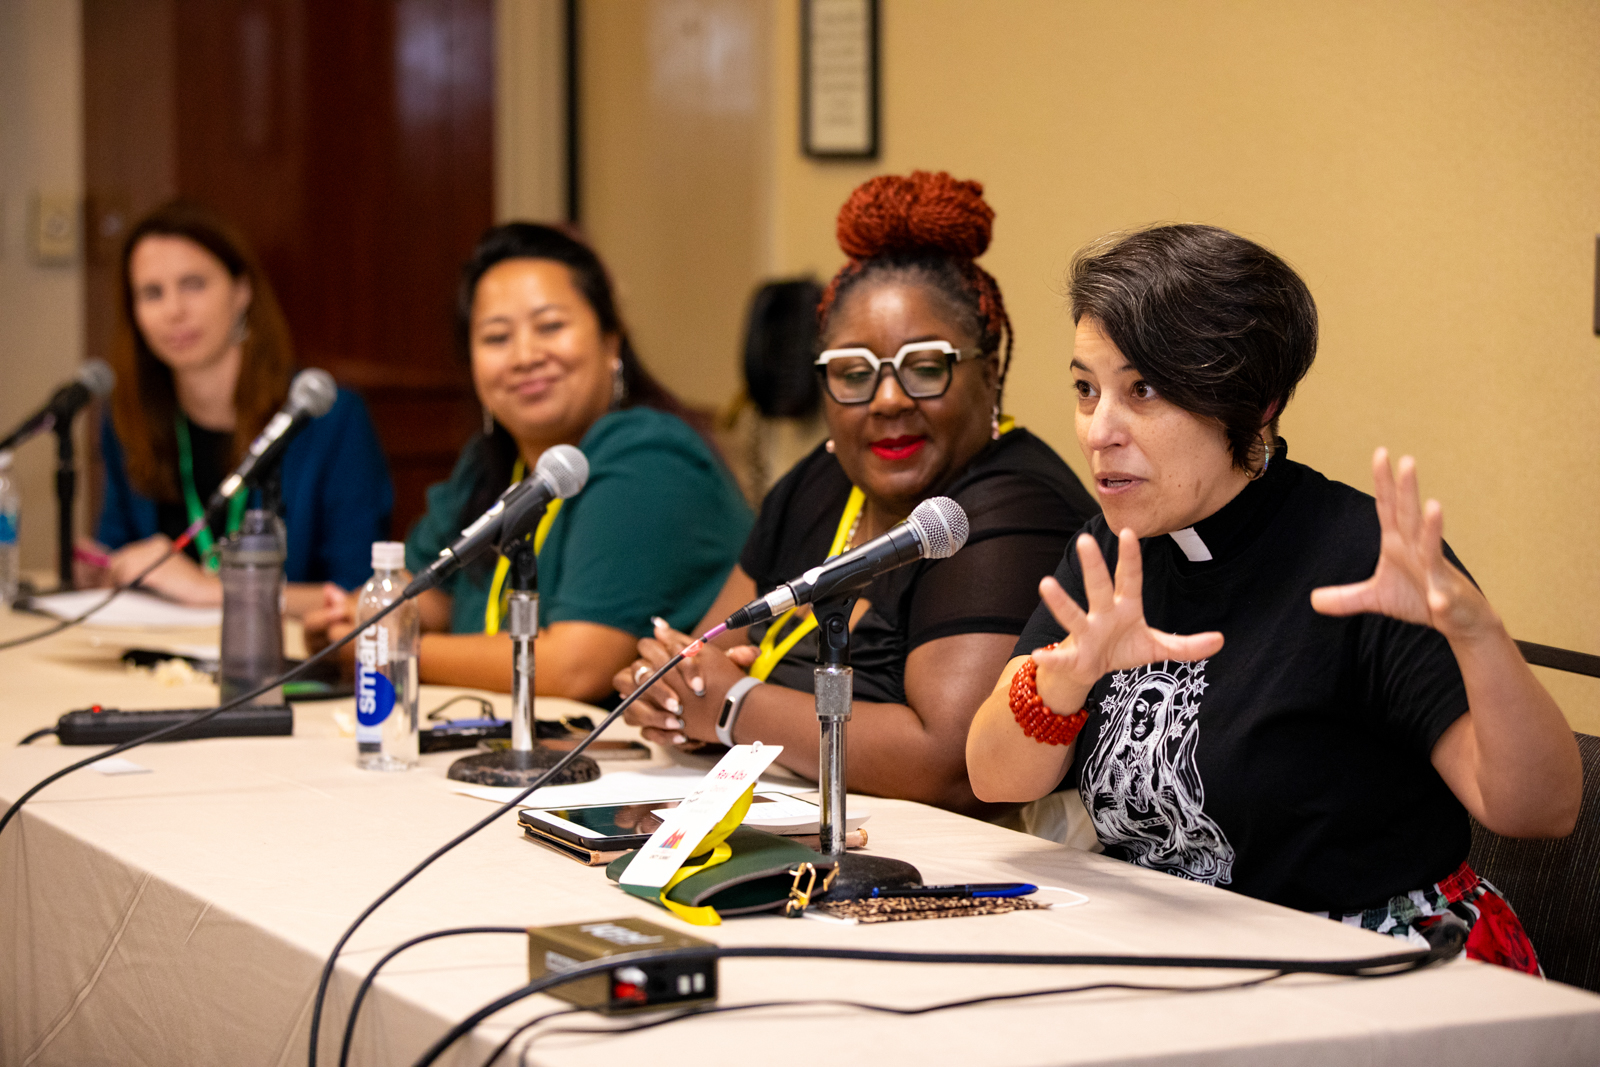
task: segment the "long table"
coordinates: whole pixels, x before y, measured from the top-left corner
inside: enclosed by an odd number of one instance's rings
[[[453,793],[443,775],[451,755],[426,756],[420,769],[399,775],[358,771],[335,702],[297,706],[295,738],[222,739],[143,747],[128,756],[150,772],[119,777],[79,771],[36,797],[0,840],[0,1064],[303,1064],[312,998],[322,961],[355,914],[417,860],[490,810],[484,801]],[[905,1018],[821,1003],[711,1016],[629,1034],[546,1034],[532,1046],[529,1062],[691,1064],[856,1062],[871,1064],[1591,1064],[1600,1060],[1600,996],[1473,962],[1457,961],[1419,973],[1369,980],[1299,976],[1235,991],[1173,993],[1108,990],[999,1002]],[[557,924],[638,916],[728,945],[848,946],[886,949],[1352,958],[1395,951],[1396,941],[909,802],[852,797],[870,810],[870,850],[915,862],[928,881],[1025,880],[1086,893],[1082,906],[986,917],[850,927],[770,916],[693,929],[610,885],[601,874],[524,840],[509,815],[445,858],[370,918],[342,957],[324,1023],[320,1062],[332,1065],[354,987],[382,952],[416,934],[447,927]],[[910,1007],[981,995],[1113,982],[1199,987],[1257,976],[1238,972],[734,960],[721,964],[722,1002],[833,1000]],[[488,933],[429,942],[395,959],[364,1006],[352,1062],[408,1065],[459,1018],[528,980],[525,937]],[[119,668],[116,651],[139,636],[82,630],[0,656],[0,741],[7,744],[70,708],[96,702],[141,707],[203,705],[216,691],[206,684],[168,688]],[[86,751],[44,742],[0,755],[0,798],[8,799]],[[535,995],[484,1024],[440,1062],[477,1065],[514,1025],[566,1005]],[[545,1024],[598,1030],[618,1023],[576,1014]],[[0,638],[29,630],[38,620],[0,615]]]

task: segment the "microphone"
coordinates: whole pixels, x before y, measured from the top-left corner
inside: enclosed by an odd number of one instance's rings
[[[257,468],[265,472],[277,461],[291,439],[312,419],[327,414],[337,399],[337,387],[331,375],[321,369],[306,369],[298,373],[291,382],[287,401],[256,438],[234,472],[227,476],[212,495],[207,505],[207,514],[220,511],[231,497],[252,480]]]
[[[949,497],[934,497],[920,503],[906,519],[872,541],[827,561],[732,613],[723,625],[729,631],[769,620],[792,607],[861,589],[882,574],[921,558],[942,559],[951,556],[965,544],[970,532],[967,514]]]
[[[98,359],[91,359],[81,365],[70,382],[58,388],[47,403],[0,443],[0,451],[9,451],[32,437],[67,423],[93,399],[104,398],[110,394],[115,384],[115,373],[107,363]]]
[[[526,534],[553,500],[570,498],[583,489],[589,475],[589,461],[578,448],[564,444],[550,447],[540,457],[532,474],[509,488],[423,571],[408,585],[403,595],[409,598],[435,586],[487,548],[500,546]]]

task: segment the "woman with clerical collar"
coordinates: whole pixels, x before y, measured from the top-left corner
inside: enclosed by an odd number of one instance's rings
[[[1468,867],[1469,814],[1507,836],[1563,836],[1573,829],[1581,798],[1581,759],[1560,709],[1532,674],[1495,612],[1443,542],[1440,504],[1420,504],[1414,461],[1402,458],[1396,475],[1383,448],[1372,460],[1377,500],[1289,459],[1277,419],[1316,355],[1317,312],[1303,281],[1276,254],[1221,229],[1181,224],[1108,237],[1079,253],[1071,270],[1077,432],[1103,509],[1040,589],[1043,599],[967,739],[973,790],[986,801],[1031,801],[1059,789],[1077,789],[1107,855],[1416,941],[1448,911],[1473,924],[1466,954],[1538,973],[1531,945],[1504,899]]]
[[[824,385],[829,440],[797,465],[768,493],[744,553],[699,628],[717,623],[739,606],[836,554],[879,536],[931,496],[948,494],[970,515],[971,534],[964,548],[947,560],[918,562],[881,576],[862,591],[851,620],[855,704],[849,735],[848,786],[852,791],[916,799],[959,811],[995,811],[977,802],[967,782],[962,748],[971,717],[1007,658],[1034,605],[1038,580],[1053,569],[1072,534],[1095,512],[1093,502],[1071,471],[1048,446],[1001,414],[1000,400],[1011,351],[1010,328],[998,285],[974,260],[989,246],[993,215],[978,184],[920,171],[908,177],[877,177],[855,190],[839,214],[836,234],[849,262],[830,283],[818,311],[823,349],[816,362]],[[651,740],[688,745],[760,741],[785,745],[780,763],[814,778],[819,738],[812,693],[817,647],[816,620],[804,606],[774,620],[722,638],[631,707],[629,716]],[[688,638],[662,627],[639,647],[643,658],[615,680],[624,694]]]

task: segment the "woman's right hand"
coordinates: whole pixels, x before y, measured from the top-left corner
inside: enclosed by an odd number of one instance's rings
[[[80,537],[76,540],[73,563],[74,586],[79,589],[104,588],[112,585],[109,568],[110,564],[111,549],[90,538]]]
[[[1222,648],[1224,639],[1220,631],[1183,636],[1158,631],[1146,623],[1142,599],[1142,557],[1138,538],[1130,528],[1119,534],[1119,559],[1114,583],[1097,543],[1088,533],[1079,535],[1077,545],[1089,607],[1086,613],[1051,576],[1040,581],[1041,597],[1053,616],[1069,634],[1053,649],[1038,649],[1031,656],[1038,665],[1037,678],[1039,695],[1047,706],[1065,714],[1078,709],[1095,683],[1106,674],[1163,660],[1190,661],[1213,655]]]
[[[182,552],[171,553],[172,541],[164,535],[159,534],[130,544],[112,553],[108,567],[108,576],[112,584],[123,585],[143,575],[139,586],[179,603],[194,606],[214,607],[222,605],[222,585],[218,576],[205,570]],[[160,560],[165,560],[146,575],[145,570]]]

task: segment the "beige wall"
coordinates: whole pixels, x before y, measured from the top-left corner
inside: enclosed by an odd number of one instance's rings
[[[70,377],[83,355],[82,260],[68,266],[41,266],[33,260],[27,235],[33,198],[38,194],[82,197],[82,123],[80,5],[66,0],[0,0],[0,436],[47,399],[54,387]],[[23,489],[22,552],[24,567],[54,572],[54,447],[52,439],[35,439],[20,450],[13,469]],[[83,530],[82,504],[88,495],[88,461],[81,425],[79,438],[79,531]]]
[[[871,165],[810,162],[797,151],[798,0],[780,0],[774,26],[774,271],[834,270],[842,260],[832,240],[834,212],[854,185],[872,174],[928,167],[982,180],[997,214],[995,246],[984,262],[1002,284],[1020,341],[1007,406],[1082,471],[1067,404],[1071,330],[1059,293],[1071,251],[1103,231],[1165,220],[1201,221],[1231,228],[1280,251],[1305,275],[1322,309],[1323,339],[1319,361],[1282,422],[1295,458],[1365,489],[1374,445],[1417,454],[1426,492],[1445,502],[1446,534],[1520,638],[1600,653],[1600,566],[1592,543],[1600,521],[1600,344],[1592,332],[1595,244],[1600,209],[1600,5],[1467,2],[1308,3],[883,0],[883,158]],[[1542,671],[1576,724],[1600,733],[1600,684]]]
[[[745,304],[770,259],[765,245],[770,192],[768,143],[772,3],[767,0],[587,0],[582,5],[582,223],[615,276],[636,346],[651,369],[690,403],[719,409],[737,389]]]
[[[565,117],[565,55],[564,14],[561,0],[495,0],[496,72],[495,113],[495,216],[498,221],[527,220],[548,221],[566,217]]]

